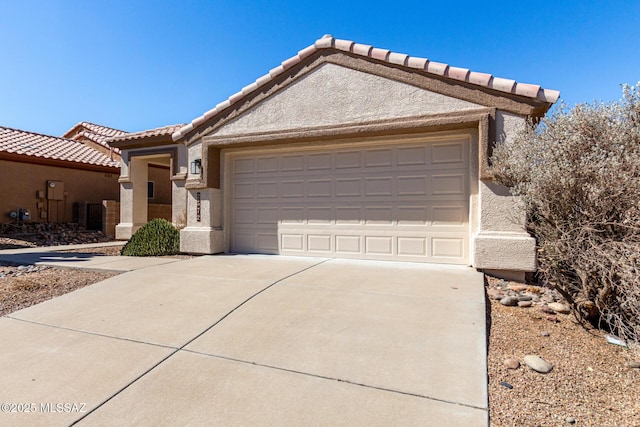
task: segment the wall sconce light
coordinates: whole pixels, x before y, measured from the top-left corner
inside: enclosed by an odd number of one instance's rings
[[[200,175],[202,172],[202,166],[201,159],[196,159],[191,162],[191,174],[196,175]]]

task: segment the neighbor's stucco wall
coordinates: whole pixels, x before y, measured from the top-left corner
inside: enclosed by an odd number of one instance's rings
[[[49,209],[49,221],[54,222],[71,222],[73,218],[73,203],[85,201],[100,202],[107,199],[118,200],[119,196],[118,174],[91,171],[0,160],[0,222],[10,222],[9,213],[19,208],[26,208],[30,210],[32,221],[45,222],[47,217],[41,219],[41,213]],[[60,181],[64,183],[65,200],[47,203],[46,197],[47,181]],[[36,194],[39,190],[44,192],[45,199],[38,199]]]
[[[333,64],[324,64],[254,107],[238,118],[224,125],[210,135],[225,135],[286,130],[414,116],[474,109],[480,105],[425,90],[407,84]]]

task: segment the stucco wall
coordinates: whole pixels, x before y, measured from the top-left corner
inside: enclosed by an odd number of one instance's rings
[[[40,218],[40,213],[49,206],[49,218],[51,222],[71,222],[73,218],[73,202],[90,201],[100,202],[106,199],[119,200],[118,173],[111,173],[97,172],[0,160],[0,222],[9,222],[10,218],[8,214],[18,208],[26,208],[30,210],[33,221],[45,222],[46,218]],[[46,189],[47,181],[64,181],[64,192],[68,194],[64,200],[47,203],[46,199],[40,201],[37,197],[37,191],[42,190],[46,197]],[[42,203],[40,209],[37,203]]]
[[[481,106],[476,104],[432,92],[403,83],[333,64],[324,64],[315,70],[253,108],[237,119],[227,124],[210,135],[224,135],[303,128],[367,121],[473,109]]]

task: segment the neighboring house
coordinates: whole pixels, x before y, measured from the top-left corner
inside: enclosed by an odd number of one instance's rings
[[[29,220],[39,222],[78,222],[92,229],[102,229],[101,204],[104,199],[119,200],[118,178],[120,170],[118,162],[113,160],[106,154],[79,141],[4,127],[0,127],[0,221],[4,223],[19,220]],[[28,210],[29,218],[23,216]],[[90,214],[93,208],[95,215]]]
[[[509,138],[530,118],[542,117],[559,96],[559,92],[369,46],[325,36],[171,135],[172,128],[114,138],[110,144],[122,151],[121,190],[121,221],[116,230],[117,238],[126,239],[146,221],[144,185],[148,163],[158,158],[171,159],[174,218],[186,215],[186,227],[181,230],[181,251],[195,253],[237,252],[462,264],[517,278],[536,268],[535,242],[523,229],[524,218],[516,212],[517,200],[492,180],[488,157],[494,141]]]

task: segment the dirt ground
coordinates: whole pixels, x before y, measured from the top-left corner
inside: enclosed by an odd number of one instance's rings
[[[506,426],[640,426],[640,369],[631,367],[639,354],[623,347],[607,343],[602,331],[586,328],[577,322],[571,314],[550,314],[540,309],[549,301],[544,298],[547,291],[537,289],[536,301],[530,308],[504,306],[495,298],[487,298],[488,322],[488,364],[490,423],[491,427]],[[115,273],[86,271],[34,266],[4,266],[0,264],[0,316],[112,277]],[[537,373],[523,363],[524,356],[531,354],[538,355],[554,365],[553,370],[546,374]],[[488,277],[487,290],[490,294],[500,287],[520,286]],[[100,255],[118,255],[121,246],[92,249],[86,252]],[[516,369],[508,369],[503,363],[506,358],[516,358],[522,365]]]

